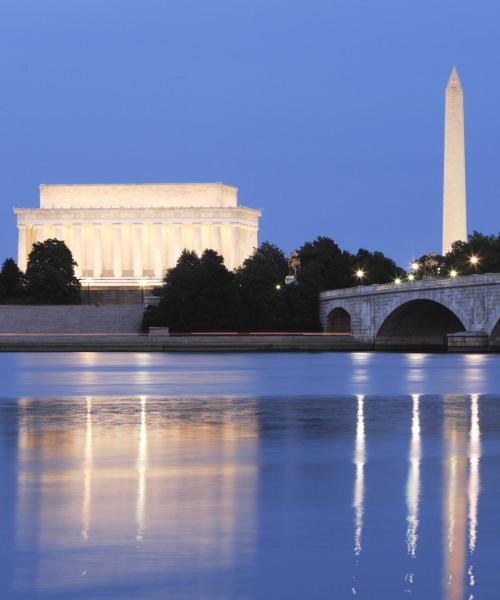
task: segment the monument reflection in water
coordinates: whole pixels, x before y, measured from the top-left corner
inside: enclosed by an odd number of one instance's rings
[[[457,599],[494,598],[499,576],[493,565],[494,539],[487,533],[494,523],[495,492],[499,486],[497,437],[500,423],[496,398],[476,396],[412,396],[408,397],[266,398],[107,398],[23,399],[2,403],[2,448],[11,448],[17,464],[16,476],[2,475],[2,498],[16,499],[4,512],[1,598],[249,598],[404,597]],[[482,418],[489,421],[490,451],[489,496],[483,498],[481,487]]]

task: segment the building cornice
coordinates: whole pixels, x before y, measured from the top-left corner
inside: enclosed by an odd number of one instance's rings
[[[247,207],[239,206],[240,207],[208,208],[193,207],[169,208],[84,208],[80,209],[72,208],[64,209],[16,208],[12,209],[18,218],[18,223],[23,224],[26,220],[29,224],[61,222],[73,223],[86,222],[117,222],[122,223],[138,221],[152,223],[164,221],[184,223],[186,222],[195,223],[198,219],[202,224],[204,220],[227,222],[244,221],[257,225],[258,219],[261,215],[261,211]]]

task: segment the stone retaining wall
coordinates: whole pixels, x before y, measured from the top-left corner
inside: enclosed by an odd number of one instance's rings
[[[73,305],[49,306],[0,305],[0,333],[5,334],[52,334],[135,333],[139,332],[144,309],[143,305],[107,305],[103,306]]]

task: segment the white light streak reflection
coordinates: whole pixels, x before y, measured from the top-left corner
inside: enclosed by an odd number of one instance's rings
[[[364,509],[364,469],[366,457],[365,446],[364,400],[364,395],[357,395],[357,419],[355,445],[354,459],[355,469],[355,481],[353,502],[355,531],[354,536],[354,552],[356,556],[360,555],[362,548],[362,536]]]
[[[480,490],[480,459],[481,455],[480,428],[478,404],[479,399],[479,395],[471,395],[471,422],[469,434],[469,475],[468,496],[469,512],[468,510],[469,530],[469,550],[472,554],[476,549],[477,529],[478,502]]]
[[[409,468],[406,492],[407,506],[407,527],[406,538],[408,554],[412,557],[416,557],[418,535],[419,515],[420,485],[421,440],[421,433],[419,407],[419,395],[415,393],[412,397],[412,407],[411,438],[409,450]]]
[[[478,515],[478,505],[480,490],[480,463],[481,453],[480,430],[479,407],[479,397],[476,393],[471,396],[471,418],[469,434],[469,471],[468,494],[468,512],[469,534],[469,551],[471,559],[476,549],[477,539]],[[468,571],[469,587],[474,587],[476,582],[474,571],[474,567],[471,561]],[[474,598],[472,592],[469,598]]]
[[[141,395],[141,413],[140,432],[138,453],[137,466],[138,482],[136,512],[136,524],[137,526],[136,541],[143,541],[145,526],[146,483],[147,466],[147,436],[146,403],[146,397]]]
[[[354,367],[352,378],[354,384],[358,385],[367,382],[369,379],[369,372],[368,370],[369,364],[372,358],[372,354],[368,352],[352,352],[352,360]]]
[[[92,427],[92,397],[86,397],[86,421],[84,457],[83,474],[83,485],[82,516],[82,525],[81,536],[85,543],[89,540],[90,525],[91,506],[92,490],[93,446]]]

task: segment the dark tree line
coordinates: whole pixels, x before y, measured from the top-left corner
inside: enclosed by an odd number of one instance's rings
[[[449,276],[451,272],[458,276],[486,273],[500,273],[500,234],[496,235],[487,235],[474,231],[468,238],[467,242],[461,241],[457,241],[453,243],[451,251],[444,255],[434,255],[437,265],[432,274],[442,276]],[[423,255],[416,261],[420,268],[415,272],[416,278],[421,278],[425,273],[423,266],[429,255]]]
[[[22,272],[12,258],[6,259],[0,272],[0,302],[6,303],[61,304],[74,304],[80,302],[80,283],[74,273],[75,262],[70,251],[62,241],[55,239],[48,239],[42,242],[35,243],[29,255],[26,273]]]
[[[301,267],[296,284],[284,285],[285,278],[289,271],[284,253],[276,246],[266,242],[259,246],[240,268],[231,273],[225,266],[222,257],[212,250],[206,250],[200,258],[193,252],[184,251],[175,267],[167,272],[160,293],[160,301],[158,307],[147,307],[142,325],[146,329],[151,326],[168,326],[174,332],[255,331],[320,331],[318,312],[318,295],[320,291],[358,285],[361,281],[355,277],[356,271],[362,270],[366,275],[362,283],[385,283],[405,274],[394,262],[381,253],[360,249],[355,255],[343,250],[331,239],[322,236],[300,247]]]

